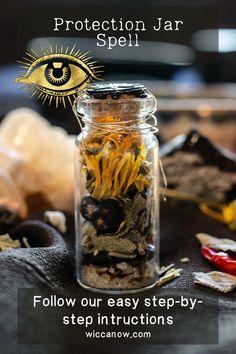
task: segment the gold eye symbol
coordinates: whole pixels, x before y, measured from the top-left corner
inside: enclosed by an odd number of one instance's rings
[[[69,65],[65,63],[56,62],[54,63],[49,63],[45,69],[45,77],[49,83],[54,85],[57,86],[61,86],[65,84],[70,80],[71,76],[71,71]]]
[[[75,98],[79,91],[85,91],[88,85],[92,83],[95,80],[101,80],[99,77],[103,70],[99,70],[104,66],[96,65],[97,61],[91,61],[91,57],[87,57],[88,52],[83,54],[79,50],[75,51],[75,44],[69,52],[68,46],[64,52],[63,46],[59,49],[56,47],[54,51],[51,46],[47,49],[40,48],[43,54],[42,56],[34,50],[31,50],[32,53],[26,53],[26,57],[23,57],[24,61],[19,61],[20,66],[23,70],[20,76],[14,81],[25,85],[25,92],[29,93],[33,96],[37,95],[38,99],[42,99],[43,105],[48,99],[49,106],[54,99],[57,107],[60,103],[66,108],[66,97],[72,106],[71,96]]]

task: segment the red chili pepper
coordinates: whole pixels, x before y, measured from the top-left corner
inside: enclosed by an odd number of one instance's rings
[[[209,247],[206,246],[202,246],[201,251],[202,255],[208,260],[215,266],[221,270],[227,273],[234,275],[236,275],[236,260],[229,256],[227,253],[223,252],[218,252]]]

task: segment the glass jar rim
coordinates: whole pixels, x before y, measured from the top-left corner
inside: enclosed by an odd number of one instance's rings
[[[80,114],[86,115],[86,111],[90,115],[94,115],[96,111],[101,113],[105,111],[109,112],[112,109],[120,113],[129,114],[131,109],[136,108],[136,114],[145,115],[153,114],[157,108],[157,102],[155,96],[149,91],[148,91],[144,85],[137,83],[129,83],[107,82],[105,83],[99,83],[95,84],[77,97],[74,102],[74,109]]]

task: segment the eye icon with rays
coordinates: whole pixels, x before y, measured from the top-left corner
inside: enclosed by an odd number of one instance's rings
[[[24,92],[31,94],[31,97],[36,96],[37,98],[42,100],[43,103],[48,102],[50,106],[53,100],[57,107],[62,104],[65,108],[68,101],[71,106],[73,98],[76,98],[80,91],[86,91],[87,87],[97,80],[101,80],[100,76],[103,71],[103,65],[97,65],[97,61],[92,61],[92,57],[87,56],[89,52],[81,53],[79,49],[77,51],[75,44],[70,50],[67,46],[64,51],[63,45],[59,48],[56,46],[54,50],[52,46],[46,49],[40,48],[40,53],[34,50],[32,50],[24,56],[22,61],[18,61],[21,71],[19,77],[14,81],[23,85]]]

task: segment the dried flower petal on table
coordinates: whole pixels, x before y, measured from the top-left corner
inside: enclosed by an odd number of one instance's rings
[[[223,252],[229,251],[236,252],[236,241],[229,239],[223,239],[211,236],[211,235],[203,233],[198,233],[196,236],[202,246],[208,246],[216,250],[225,251]]]
[[[31,247],[26,237],[23,237],[22,240],[22,242],[26,249],[27,248],[31,248]]]
[[[159,277],[160,276],[164,275],[167,271],[174,267],[176,265],[173,263],[171,264],[170,264],[167,266],[161,266],[158,273],[159,273]]]
[[[236,200],[233,200],[230,204],[224,207],[222,212],[223,214],[223,218],[225,223],[228,224],[230,229],[234,231],[236,231]]]
[[[180,269],[172,268],[166,272],[164,276],[160,277],[158,282],[157,286],[160,287],[179,277],[180,277],[182,271],[181,267]]]
[[[6,235],[0,235],[0,251],[3,251],[14,248],[16,249],[21,247],[19,240],[12,240],[9,234],[4,234]]]
[[[50,224],[60,231],[61,233],[65,233],[66,231],[66,219],[65,214],[59,211],[46,211],[44,214],[44,218],[46,222]]]
[[[217,271],[213,271],[208,273],[198,272],[194,272],[194,283],[206,286],[219,291],[225,293],[232,291],[236,288],[236,277],[229,274]]]
[[[222,222],[222,223],[227,224],[230,229],[234,231],[236,231],[236,200],[234,200],[227,205],[218,204],[217,209],[219,210],[216,210],[206,203],[202,203],[199,205],[202,212],[211,217]]]

